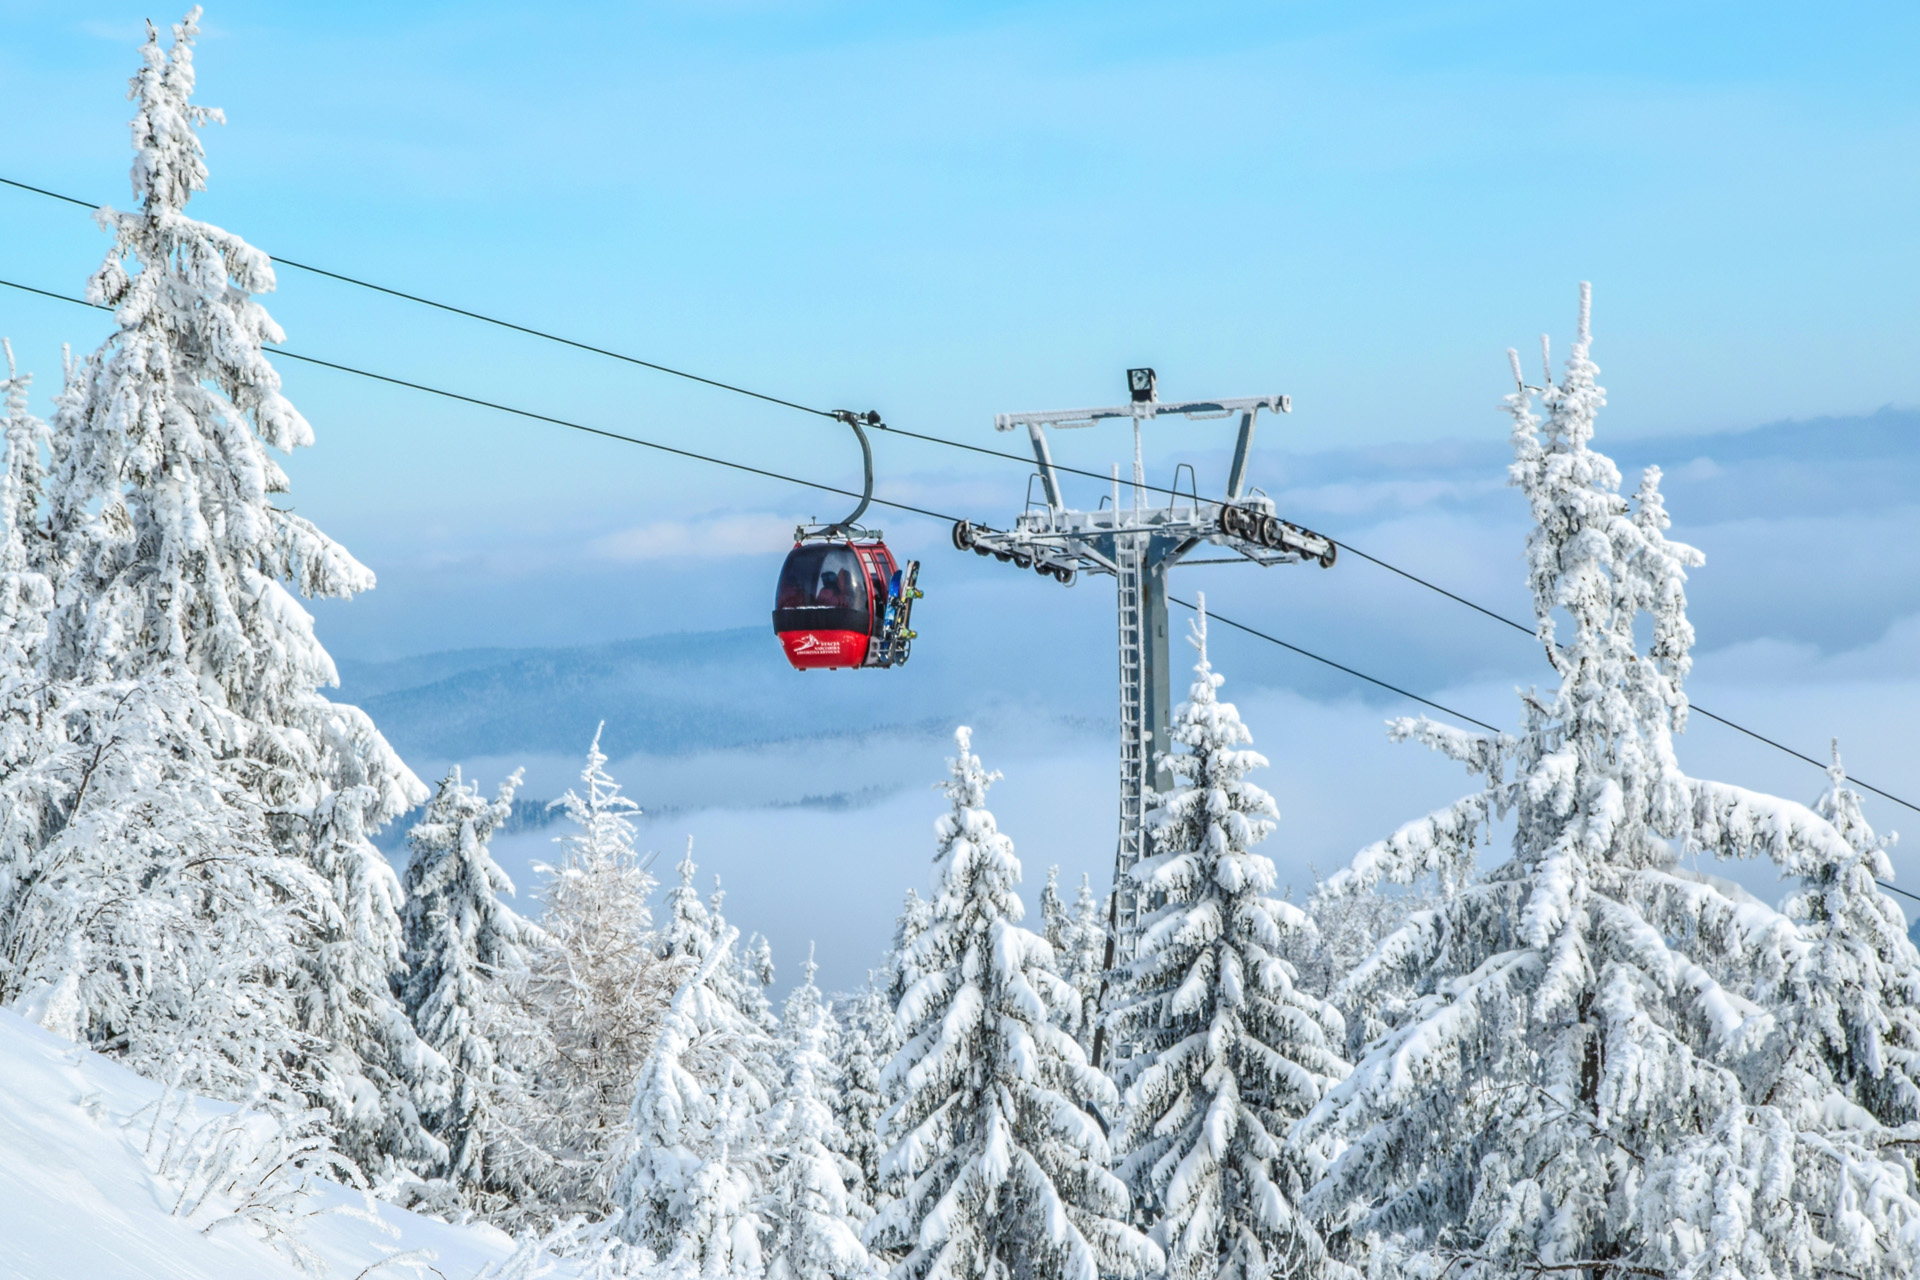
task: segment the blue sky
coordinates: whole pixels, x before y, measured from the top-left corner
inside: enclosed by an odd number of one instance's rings
[[[1829,456],[1876,409],[1920,404],[1920,208],[1920,12],[1894,5],[742,4],[212,5],[199,51],[200,100],[228,113],[205,137],[214,179],[192,210],[270,250],[813,403],[879,408],[896,424],[993,445],[992,413],[1116,399],[1126,366],[1152,363],[1167,395],[1291,392],[1296,413],[1264,427],[1255,478],[1302,516],[1510,611],[1520,609],[1518,500],[1499,485],[1506,347],[1569,335],[1577,280],[1594,280],[1607,448],[1673,469],[1676,520],[1710,555],[1693,588],[1703,690],[1805,750],[1845,733],[1862,776],[1916,792],[1920,574],[1914,419],[1883,419],[1865,458]],[[373,659],[468,646],[592,644],[652,633],[761,624],[783,530],[837,502],[289,364],[282,371],[320,442],[292,463],[296,502],[381,574],[371,598],[320,610],[321,634],[342,656]],[[849,441],[816,420],[477,327],[287,270],[270,304],[293,349],[844,484],[858,463]],[[951,711],[1020,682],[965,672],[1060,668],[1059,716],[1095,723],[1111,715],[1105,582],[1067,592],[946,551],[941,526],[889,516],[887,529],[929,564],[923,669],[889,675],[904,707]],[[126,80],[147,6],[0,1],[4,175],[93,199],[126,199]],[[1222,664],[1274,722],[1256,724],[1300,836],[1292,864],[1322,866],[1459,787],[1375,737],[1386,705],[1267,651],[1229,646]],[[1221,608],[1480,714],[1507,713],[1531,655],[1472,618],[1346,563],[1328,575],[1194,574]],[[1007,803],[1095,870],[1110,835],[1061,829],[1061,789],[1102,813],[1105,739],[1069,751],[1039,732],[1012,736]],[[892,438],[877,445],[881,494],[1004,523],[1025,492],[1021,469]],[[105,245],[83,212],[0,189],[0,277],[76,293]],[[84,313],[0,291],[0,329],[50,392],[63,341],[87,350],[105,329]],[[757,844],[835,840],[832,821],[710,817],[712,857],[745,879]],[[1702,736],[1701,770],[1810,798],[1817,773]],[[1148,440],[1157,479],[1179,458],[1223,470],[1219,428],[1175,421]],[[918,790],[870,815],[904,849],[925,843],[927,796]],[[1083,432],[1059,445],[1066,460],[1103,470],[1122,441]],[[1788,420],[1760,449],[1723,433]],[[634,789],[674,807],[672,769]],[[547,794],[565,777],[558,759],[535,770]]]
[[[1920,399],[1913,362],[1917,107],[1910,70],[1919,20],[1907,6],[1106,4],[215,5],[205,18],[200,97],[231,121],[208,132],[215,182],[195,210],[289,256],[345,268],[820,401],[859,401],[937,428],[976,430],[992,411],[1106,394],[1129,363],[1156,362],[1168,389],[1281,385],[1301,406],[1291,432],[1307,448],[1484,431],[1487,379],[1503,348],[1562,322],[1573,281],[1595,279],[1615,366],[1616,430],[1727,427]],[[514,343],[311,280],[288,280],[276,309],[295,343],[602,410],[610,406],[714,435],[806,436],[810,425]],[[46,185],[106,200],[125,198],[124,82],[147,5],[8,4],[0,73],[11,166]],[[99,240],[75,213],[8,196],[0,263],[57,283],[88,269]],[[342,404],[333,469],[358,466],[354,419],[394,413],[354,388]],[[482,445],[473,466],[500,486],[522,485],[525,460]],[[438,434],[394,446],[397,464],[447,451]]]

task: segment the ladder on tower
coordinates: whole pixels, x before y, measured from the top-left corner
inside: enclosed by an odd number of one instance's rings
[[[1146,643],[1146,620],[1141,596],[1148,537],[1137,534],[1121,536],[1116,545],[1120,706],[1120,814],[1116,868],[1113,936],[1121,949],[1115,960],[1129,960],[1142,904],[1126,878],[1147,850],[1143,823],[1145,798],[1150,772],[1150,746],[1144,721]]]

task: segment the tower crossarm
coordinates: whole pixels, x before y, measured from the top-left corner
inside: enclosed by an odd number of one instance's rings
[[[1007,431],[1024,426],[1063,429],[1087,427],[1109,420],[1145,419],[1177,414],[1192,419],[1224,418],[1265,409],[1272,412],[1291,412],[1290,395],[1276,394],[1264,396],[1171,402],[1143,401],[1110,407],[996,414],[995,421],[996,430]]]
[[[1201,502],[1147,508],[1087,511],[1034,507],[1018,517],[1012,530],[990,530],[961,521],[952,530],[955,548],[994,558],[1070,583],[1078,572],[1118,574],[1119,546],[1135,536],[1145,535],[1158,549],[1152,556],[1154,563],[1170,567],[1200,547],[1211,545],[1230,551],[1237,560],[1266,566],[1312,562],[1331,567],[1338,551],[1331,539],[1274,516],[1271,501],[1257,494],[1240,503]]]

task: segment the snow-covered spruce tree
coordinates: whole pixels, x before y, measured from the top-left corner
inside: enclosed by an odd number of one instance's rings
[[[772,1045],[779,1026],[764,989],[774,978],[770,943],[757,934],[750,940],[730,947],[730,963],[711,978],[714,993],[761,1033],[748,1051],[748,1064],[757,1079],[770,1089],[780,1076]],[[718,939],[730,930],[722,911],[725,895],[716,876],[714,891],[703,901],[695,884],[698,869],[693,857],[693,840],[689,836],[683,859],[676,867],[679,883],[667,894],[668,920],[661,932],[659,955],[682,973],[704,961]]]
[[[880,1106],[871,1129],[871,1164],[862,1158],[863,1183],[858,1194],[877,1212],[901,1192],[903,1184],[897,1170],[888,1168],[883,1158],[893,1139],[886,1127],[886,1118],[905,1101],[908,1085],[904,1074],[886,1070],[903,1043],[895,1014],[905,993],[922,977],[915,959],[915,943],[933,923],[933,905],[910,886],[904,896],[902,908],[896,919],[892,943],[872,984],[879,1010],[876,1036],[871,1042],[875,1054]],[[889,1262],[896,1260],[896,1251],[871,1239],[867,1240],[876,1257]]]
[[[1141,923],[1136,956],[1124,971],[1109,1019],[1112,1036],[1133,1049],[1116,1064],[1124,1095],[1119,1168],[1167,1258],[1167,1276],[1182,1280],[1261,1280],[1269,1276],[1312,1277],[1328,1271],[1325,1242],[1299,1209],[1309,1170],[1287,1143],[1287,1132],[1348,1070],[1336,1047],[1345,1039],[1342,1018],[1332,1006],[1298,989],[1295,971],[1280,953],[1287,936],[1311,928],[1302,910],[1273,896],[1276,868],[1253,848],[1272,831],[1277,814],[1272,799],[1246,776],[1265,764],[1233,705],[1216,697],[1222,679],[1208,663],[1204,597],[1190,637],[1199,654],[1189,698],[1176,710],[1169,737],[1177,749],[1160,757],[1175,779],[1174,791],[1154,796],[1147,818],[1154,852],[1130,873],[1134,888],[1159,904]]]
[[[556,1157],[569,1174],[549,1192],[556,1214],[603,1214],[624,1154],[634,1079],[649,1051],[679,976],[658,957],[650,902],[655,883],[635,851],[633,819],[640,810],[609,775],[597,730],[577,788],[557,800],[573,829],[556,840],[565,853],[558,867],[541,866],[544,941],[530,949],[524,1008],[543,1025],[549,1053],[537,1070],[537,1124],[540,1146]]]
[[[671,1002],[640,1071],[632,1103],[629,1153],[613,1189],[613,1202],[622,1213],[617,1230],[630,1243],[644,1247],[672,1267],[706,1276],[750,1277],[762,1274],[767,1225],[762,1215],[768,1173],[764,1127],[772,1096],[749,1062],[765,1051],[764,1035],[721,989],[739,933],[728,927],[693,964]]]
[[[0,678],[31,679],[53,592],[47,574],[50,550],[42,512],[51,442],[46,424],[27,411],[31,375],[18,371],[10,343],[0,338],[8,375],[0,387],[0,429],[4,429],[4,471],[0,473]],[[4,739],[0,741],[1,758],[13,759]],[[11,722],[0,732],[10,735],[18,730]]]
[[[1073,921],[1066,904],[1059,891],[1059,866],[1054,864],[1048,868],[1047,875],[1039,896],[1042,936],[1054,950],[1056,957],[1065,956],[1070,946],[1070,938]]]
[[[874,1215],[880,1196],[880,1160],[884,1153],[883,1118],[889,1105],[882,1078],[885,1065],[898,1047],[893,1026],[892,1010],[879,986],[878,974],[870,974],[868,983],[846,1003],[838,1064],[839,1086],[834,1094],[834,1112],[840,1152],[855,1170],[847,1186],[851,1199],[849,1214],[862,1225]]]
[[[50,439],[46,424],[28,411],[31,375],[18,371],[10,342],[3,342],[7,377],[0,387],[0,412],[4,412],[4,470],[0,472],[0,781],[0,914],[0,1000],[13,1001],[21,994],[23,960],[32,962],[32,948],[23,957],[19,934],[29,923],[37,862],[58,812],[59,772],[49,759],[57,748],[49,727],[51,701],[39,661],[53,586],[48,576],[49,540],[42,513]]]
[[[1800,886],[1784,906],[1808,944],[1784,982],[1783,1050],[1787,1055],[1818,1054],[1823,1062],[1816,1075],[1830,1078],[1885,1126],[1904,1126],[1920,1120],[1920,957],[1909,937],[1901,911],[1876,882],[1893,877],[1888,851],[1895,837],[1880,838],[1864,816],[1860,794],[1848,786],[1836,742],[1826,791],[1813,807],[1840,835],[1845,845],[1810,844],[1799,872]]]
[[[1407,886],[1390,891],[1348,892],[1329,895],[1321,893],[1322,878],[1315,872],[1315,890],[1304,905],[1314,929],[1289,936],[1282,952],[1295,968],[1299,987],[1318,998],[1333,1000],[1348,977],[1415,913],[1433,909],[1438,896],[1425,886]],[[1345,1052],[1355,1054],[1400,1017],[1412,992],[1408,983],[1383,981],[1369,988],[1364,1005],[1349,1011]]]
[[[1059,973],[1072,985],[1080,998],[1062,1011],[1063,1023],[1085,1048],[1091,1050],[1097,1021],[1100,984],[1103,979],[1105,929],[1087,876],[1083,875],[1077,899],[1071,908],[1059,893],[1059,868],[1051,866],[1039,899],[1044,937],[1053,951]]]
[[[779,1161],[773,1174],[766,1207],[768,1225],[767,1268],[769,1280],[852,1280],[879,1275],[877,1266],[858,1236],[856,1203],[847,1186],[859,1178],[859,1170],[840,1152],[845,1144],[830,1100],[839,1092],[838,1074],[826,1051],[833,1034],[833,1018],[814,983],[815,966],[810,955],[801,984],[789,995],[783,1010],[780,1047],[782,1087],[769,1124],[769,1149]]]
[[[689,836],[681,862],[676,864],[677,884],[667,892],[667,922],[660,931],[659,949],[662,959],[679,960],[691,967],[703,963],[714,947],[722,930],[717,925],[715,913],[701,896],[695,881],[699,869],[693,857],[693,840]]]
[[[1845,841],[1806,807],[1684,776],[1673,757],[1672,734],[1683,725],[1691,629],[1685,618],[1684,572],[1700,555],[1669,540],[1654,469],[1629,504],[1612,462],[1588,446],[1603,395],[1593,380],[1584,285],[1578,336],[1562,383],[1546,387],[1544,432],[1524,386],[1507,401],[1515,421],[1513,478],[1533,509],[1528,561],[1539,636],[1560,686],[1523,696],[1524,732],[1484,738],[1422,720],[1397,722],[1393,731],[1448,753],[1487,781],[1483,789],[1373,845],[1323,887],[1323,895],[1364,892],[1380,881],[1440,880],[1440,903],[1410,916],[1351,977],[1343,996],[1361,1010],[1379,985],[1411,987],[1414,998],[1295,1133],[1300,1142],[1324,1142],[1331,1161],[1307,1200],[1369,1264],[1402,1275],[1484,1280],[1565,1274],[1690,1276],[1889,1275],[1911,1271],[1920,1221],[1906,1169],[1877,1150],[1886,1134],[1806,1063],[1789,1078],[1769,1070],[1781,1022],[1760,1001],[1779,989],[1805,944],[1787,917],[1729,895],[1678,861],[1689,850],[1741,857],[1764,852],[1789,867],[1818,847],[1838,858]],[[1476,833],[1501,814],[1516,822],[1512,857],[1482,874],[1474,869]],[[1636,651],[1635,621],[1649,616],[1649,651]]]
[[[42,661],[59,699],[52,732],[82,760],[87,781],[51,795],[30,915],[59,948],[17,947],[15,976],[77,985],[83,1033],[135,1060],[179,1058],[186,1073],[227,1092],[249,1070],[284,1076],[254,1045],[297,1060],[307,1092],[333,1115],[341,1148],[365,1167],[438,1155],[416,1112],[444,1097],[446,1068],[417,1041],[389,986],[400,957],[397,879],[366,834],[427,794],[359,710],[332,705],[319,693],[336,675],[295,595],[348,596],[372,586],[372,575],[310,523],[274,502],[288,481],[269,453],[311,443],[311,428],[286,400],[262,347],[282,334],[253,296],[274,287],[269,259],[231,234],[185,216],[185,204],[207,177],[196,127],[218,114],[191,104],[196,9],[164,52],[151,32],[132,84],[135,212],[101,211],[115,245],[88,284],[88,300],[114,309],[116,331],[92,357],[71,371],[55,415],[46,507],[58,580]],[[217,1031],[244,1063],[228,1072],[206,1059],[210,993],[226,991],[249,1012]],[[93,900],[85,928],[63,926],[57,882]],[[203,959],[214,967],[182,993],[161,992],[158,971],[184,974]],[[292,989],[298,1026],[278,1029],[279,985]],[[199,1027],[198,1050],[161,1043],[184,1025]],[[197,892],[200,939],[180,920]],[[163,961],[169,946],[206,954]],[[77,858],[97,864],[85,877],[71,874]]]
[[[429,1129],[447,1148],[446,1160],[426,1173],[448,1181],[466,1204],[489,1218],[505,1215],[551,1176],[551,1160],[521,1133],[529,1118],[523,1047],[542,1038],[525,1026],[525,1010],[514,994],[524,979],[528,947],[539,935],[501,899],[514,892],[510,878],[492,859],[489,840],[510,816],[522,773],[510,775],[491,802],[463,781],[457,765],[443,779],[408,839],[411,854],[403,879],[406,897],[402,913],[406,966],[401,988],[402,1002],[423,1041],[448,1061],[455,1075],[446,1105],[425,1115]]]
[[[773,1004],[766,991],[774,983],[776,973],[769,940],[757,932],[750,936],[740,949],[736,970],[742,1008],[769,1036],[777,1034],[783,1022],[773,1011]],[[723,921],[719,908],[719,893],[715,891],[714,918]]]
[[[1107,986],[1108,915],[1106,907],[1092,891],[1090,877],[1083,873],[1073,909],[1072,926],[1068,934],[1071,945],[1060,961],[1063,975],[1074,988],[1079,1000],[1078,1016],[1073,1026],[1082,1045],[1090,1052],[1100,1023],[1102,998]]]
[[[905,992],[920,976],[914,967],[915,944],[933,921],[933,905],[919,895],[916,889],[909,887],[904,898],[902,909],[896,920],[892,945],[887,955],[884,970],[885,984],[883,988],[890,1010],[896,1008]]]
[[[6,362],[6,379],[0,386],[4,456],[0,456],[0,776],[6,803],[0,806],[0,945],[9,937],[22,877],[28,873],[35,850],[45,839],[46,797],[13,782],[18,776],[38,773],[50,746],[44,724],[48,697],[38,661],[53,589],[48,575],[49,539],[42,516],[46,457],[52,447],[46,425],[27,410],[31,375],[18,371],[10,343],[0,339]],[[0,968],[0,995],[15,985]]]
[[[1109,1153],[1102,1126],[1085,1107],[1115,1108],[1115,1091],[1057,1020],[1075,993],[1057,974],[1045,940],[1020,927],[1019,862],[984,803],[992,779],[971,750],[970,730],[962,727],[945,790],[953,808],[937,822],[936,889],[930,924],[910,945],[906,969],[916,976],[895,1013],[904,1044],[887,1071],[904,1086],[905,1099],[889,1117],[889,1134],[897,1139],[883,1161],[882,1177],[899,1179],[901,1193],[867,1225],[868,1245],[904,1254],[893,1270],[896,1280],[1000,1280],[1005,1277],[1082,1280],[1147,1273],[1161,1264],[1160,1250],[1126,1222],[1130,1206],[1125,1186],[1106,1169]]]

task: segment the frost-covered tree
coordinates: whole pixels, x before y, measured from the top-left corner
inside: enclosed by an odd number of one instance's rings
[[[49,746],[43,723],[47,703],[45,683],[37,664],[53,593],[48,573],[49,539],[42,517],[46,463],[51,444],[46,424],[28,411],[31,376],[18,370],[10,343],[0,339],[6,362],[6,380],[0,384],[0,430],[4,431],[4,457],[0,457],[0,776],[9,779],[36,771]],[[5,786],[6,805],[0,807],[0,940],[5,938],[21,875],[31,854],[43,838],[44,799],[19,786]]]
[[[762,1215],[767,1179],[764,1125],[772,1097],[749,1063],[765,1050],[764,1035],[720,989],[739,934],[729,927],[691,967],[675,994],[640,1071],[632,1104],[629,1153],[612,1192],[622,1237],[676,1266],[702,1275],[740,1277],[762,1274],[767,1223]]]
[[[1298,989],[1297,975],[1282,953],[1286,939],[1311,928],[1304,911],[1275,897],[1276,868],[1255,846],[1272,831],[1277,815],[1273,800],[1246,775],[1264,764],[1234,706],[1216,696],[1223,678],[1209,666],[1203,598],[1191,639],[1199,654],[1189,699],[1176,710],[1169,737],[1177,749],[1159,757],[1176,781],[1173,791],[1154,796],[1147,817],[1154,852],[1130,871],[1134,889],[1156,905],[1141,922],[1136,956],[1126,968],[1108,1023],[1117,1042],[1131,1049],[1115,1066],[1124,1094],[1119,1167],[1167,1259],[1167,1275],[1182,1280],[1261,1280],[1271,1276],[1311,1277],[1327,1271],[1325,1242],[1299,1209],[1309,1170],[1287,1141],[1288,1132],[1348,1070],[1337,1048],[1345,1038],[1341,1016],[1332,1006]]]
[[[730,963],[710,980],[715,994],[762,1034],[749,1050],[749,1066],[756,1078],[770,1089],[780,1076],[772,1048],[779,1025],[764,990],[775,978],[770,943],[758,934],[730,948]],[[716,875],[714,891],[703,901],[695,884],[698,869],[693,857],[693,841],[689,836],[683,858],[676,868],[680,880],[668,894],[668,920],[661,932],[660,955],[682,972],[704,960],[719,939],[730,930],[723,914],[724,892]]]
[[[1410,988],[1413,998],[1297,1131],[1301,1141],[1323,1142],[1331,1163],[1308,1199],[1372,1265],[1406,1275],[1484,1280],[1566,1274],[1755,1277],[1908,1273],[1920,1223],[1907,1169],[1879,1151],[1885,1134],[1808,1061],[1790,1076],[1771,1070],[1778,1028],[1793,1015],[1771,1001],[1807,944],[1788,917],[1728,893],[1681,863],[1683,853],[1771,857],[1788,869],[1848,852],[1832,825],[1804,807],[1683,774],[1671,738],[1684,724],[1691,629],[1685,617],[1684,571],[1701,556],[1670,540],[1654,468],[1629,503],[1612,462],[1588,446],[1603,396],[1594,379],[1584,286],[1578,335],[1562,383],[1544,388],[1544,428],[1523,385],[1508,401],[1515,422],[1513,479],[1532,507],[1528,564],[1539,637],[1559,687],[1523,696],[1524,730],[1516,736],[1477,736],[1422,720],[1397,722],[1394,732],[1448,753],[1486,781],[1482,788],[1367,849],[1322,888],[1330,896],[1436,876],[1440,901],[1410,916],[1351,977],[1345,996],[1361,1009],[1380,984]],[[1503,814],[1516,824],[1511,857],[1484,872],[1475,870],[1476,835]]]
[[[857,1228],[856,1203],[847,1186],[859,1177],[859,1169],[840,1152],[845,1144],[830,1100],[839,1092],[836,1070],[826,1050],[834,1034],[832,1013],[823,1004],[813,980],[815,968],[810,956],[801,983],[787,998],[782,1017],[780,1053],[783,1076],[780,1094],[769,1123],[769,1148],[779,1162],[772,1176],[766,1210],[769,1233],[766,1252],[768,1280],[852,1280],[879,1275],[876,1264],[861,1242]]]
[[[1041,934],[1058,957],[1065,955],[1069,948],[1073,921],[1066,904],[1059,891],[1059,867],[1055,865],[1048,868],[1047,877],[1039,896],[1039,903],[1042,926]]]
[[[47,575],[49,550],[47,531],[41,517],[46,481],[46,460],[52,448],[47,425],[27,410],[31,375],[18,371],[10,342],[0,340],[6,363],[6,379],[0,383],[0,412],[4,412],[4,472],[0,474],[0,677],[32,682],[34,661],[52,600],[52,587]],[[0,746],[13,759],[8,744],[18,725],[10,724],[0,731],[9,735]]]
[[[838,1060],[839,1085],[833,1097],[839,1151],[855,1170],[848,1184],[851,1201],[849,1211],[855,1222],[863,1224],[872,1217],[880,1199],[880,1162],[885,1149],[882,1121],[889,1105],[882,1077],[885,1066],[897,1048],[891,1009],[875,975],[870,975],[868,983],[846,1003]]]
[[[540,1143],[571,1173],[552,1193],[558,1213],[604,1213],[630,1127],[633,1082],[650,1049],[679,977],[671,964],[661,961],[650,906],[655,883],[635,849],[633,820],[641,811],[608,773],[597,731],[576,789],[557,800],[572,828],[556,840],[564,854],[557,866],[541,866],[544,942],[530,949],[524,1008],[543,1026],[548,1053],[537,1069]]]
[[[887,955],[884,971],[885,985],[883,989],[890,1010],[896,1009],[903,994],[919,977],[913,966],[916,942],[932,923],[933,908],[931,903],[921,897],[916,889],[909,887],[904,898],[902,909],[896,920],[891,947]]]
[[[701,897],[695,882],[698,867],[693,857],[693,840],[689,836],[682,859],[675,868],[679,880],[667,895],[668,921],[661,931],[659,946],[661,957],[700,963],[709,955],[724,929],[724,922],[716,919],[721,896],[716,889],[712,907]],[[737,959],[732,973],[739,973]]]
[[[773,1013],[773,1004],[766,992],[775,980],[776,973],[769,940],[756,932],[741,946],[736,972],[740,1002],[743,1009],[760,1027],[771,1035],[777,1033],[783,1022]],[[716,891],[714,910],[715,920],[722,920]]]
[[[491,857],[490,839],[509,817],[522,773],[510,775],[491,802],[463,781],[457,765],[443,778],[419,822],[410,830],[402,922],[406,944],[402,1002],[422,1039],[451,1065],[455,1078],[446,1105],[425,1115],[430,1130],[447,1148],[446,1159],[427,1173],[451,1181],[468,1205],[496,1217],[550,1176],[550,1160],[521,1131],[530,1117],[521,1051],[528,1042],[537,1042],[515,993],[525,978],[528,945],[539,941],[538,933],[501,899],[513,893],[512,881]]]
[[[1860,794],[1847,785],[1836,742],[1827,789],[1814,806],[1844,842],[1806,843],[1795,867],[1801,885],[1784,906],[1807,944],[1782,983],[1781,1051],[1790,1060],[1801,1055],[1818,1055],[1817,1077],[1834,1079],[1846,1094],[1887,1126],[1904,1126],[1920,1120],[1920,963],[1899,908],[1877,883],[1894,875],[1888,852],[1894,837],[1880,838],[1863,814]]]
[[[1079,1007],[1074,1029],[1083,1047],[1091,1051],[1101,1019],[1101,1003],[1108,984],[1108,918],[1106,908],[1092,890],[1090,877],[1083,873],[1073,908],[1072,925],[1068,934],[1069,948],[1061,957],[1062,972],[1077,993]]]
[[[1051,866],[1040,896],[1043,935],[1053,951],[1058,970],[1080,997],[1062,1012],[1065,1027],[1090,1051],[1098,1018],[1099,993],[1104,979],[1105,930],[1098,901],[1091,891],[1090,878],[1084,875],[1074,904],[1070,907],[1059,892],[1059,868]]]
[[[1129,1225],[1127,1188],[1107,1169],[1109,1150],[1102,1126],[1087,1106],[1111,1112],[1117,1101],[1112,1085],[1059,1023],[1059,1012],[1077,997],[1056,972],[1045,940],[1020,926],[1019,862],[984,804],[992,779],[971,750],[970,729],[960,728],[945,790],[952,807],[937,823],[936,889],[930,924],[909,946],[905,971],[914,976],[895,1013],[904,1045],[887,1070],[906,1094],[887,1122],[894,1143],[883,1162],[882,1177],[899,1179],[901,1193],[867,1225],[868,1244],[903,1254],[893,1271],[896,1280],[1073,1277],[1148,1273],[1161,1262],[1159,1250]]]
[[[313,525],[276,501],[288,482],[272,455],[313,441],[263,350],[282,334],[254,297],[274,285],[269,259],[230,233],[186,216],[185,205],[207,178],[197,127],[219,114],[191,104],[197,9],[175,28],[170,50],[151,31],[132,85],[135,211],[99,214],[115,243],[86,289],[90,301],[113,309],[116,330],[93,356],[72,369],[56,407],[45,507],[56,587],[40,661],[52,701],[41,724],[49,765],[30,804],[40,830],[11,948],[16,980],[74,991],[73,1026],[152,1070],[169,1061],[213,1091],[232,1093],[249,1074],[299,1082],[332,1115],[341,1147],[364,1167],[436,1156],[417,1110],[444,1097],[446,1067],[417,1041],[389,986],[400,959],[397,877],[366,836],[426,794],[363,714],[321,695],[336,673],[296,595],[348,597],[373,585],[372,575]]]
[[[1315,873],[1316,889],[1304,906],[1314,926],[1312,930],[1288,936],[1283,952],[1298,974],[1298,986],[1317,997],[1332,1000],[1347,977],[1416,912],[1429,910],[1437,904],[1435,895],[1422,886],[1399,887],[1391,891],[1352,892],[1329,895],[1320,892],[1321,878]],[[1346,1053],[1357,1052],[1400,1016],[1412,991],[1406,984],[1382,983],[1369,989],[1367,1004],[1347,1020]]]

